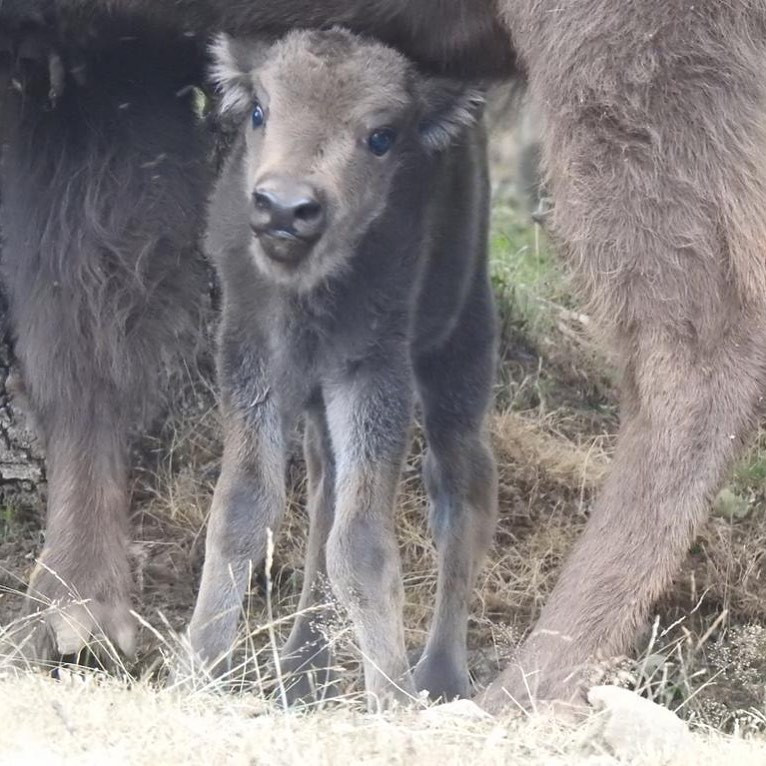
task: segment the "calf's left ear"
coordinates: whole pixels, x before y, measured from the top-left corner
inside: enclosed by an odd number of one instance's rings
[[[420,96],[423,107],[418,126],[421,139],[426,147],[432,151],[440,151],[446,148],[469,126],[476,122],[481,116],[486,98],[486,91],[481,87],[446,78],[428,78],[420,84]]]
[[[209,77],[220,95],[219,110],[223,114],[245,112],[252,107],[252,73],[262,62],[270,45],[266,40],[258,38],[233,38],[221,32],[214,37],[209,49],[210,58]]]

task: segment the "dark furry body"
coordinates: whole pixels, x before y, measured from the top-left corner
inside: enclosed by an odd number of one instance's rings
[[[131,436],[142,430],[156,410],[164,377],[175,359],[198,340],[201,307],[206,277],[197,246],[209,178],[207,140],[194,114],[187,86],[202,77],[202,53],[187,40],[170,38],[125,20],[102,25],[98,39],[81,55],[89,76],[81,87],[70,83],[53,109],[47,107],[47,79],[35,63],[26,68],[23,93],[8,88],[2,95],[2,116],[6,141],[2,171],[3,283],[8,295],[8,313],[26,404],[47,454],[49,491],[46,545],[31,584],[34,606],[44,608],[54,601],[92,597],[92,613],[126,649],[130,646],[129,588],[130,578],[127,559],[128,453]],[[35,635],[35,653],[46,657],[78,643],[40,628]]]

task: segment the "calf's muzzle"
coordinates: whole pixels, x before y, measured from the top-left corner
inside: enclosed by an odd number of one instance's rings
[[[272,176],[259,181],[252,195],[251,228],[259,240],[267,256],[282,263],[296,263],[305,257],[314,243],[321,237],[326,227],[326,216],[319,192],[309,183],[283,176]]]

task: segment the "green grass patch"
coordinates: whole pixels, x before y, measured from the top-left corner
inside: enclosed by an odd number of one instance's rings
[[[766,507],[766,429],[762,426],[755,442],[735,464],[730,480],[717,496],[713,508],[714,514],[735,521],[744,518],[754,511],[761,513]]]
[[[491,276],[504,326],[508,323],[514,326],[518,332],[525,332],[535,327],[541,322],[547,324],[546,302],[561,292],[562,277],[555,262],[555,257],[541,227],[533,223],[527,214],[501,202],[493,207],[490,240],[490,260]]]
[[[7,504],[0,507],[0,540],[6,539],[8,535],[13,534],[21,524],[19,509],[11,504]]]

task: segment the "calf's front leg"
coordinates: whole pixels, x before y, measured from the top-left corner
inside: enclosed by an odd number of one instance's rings
[[[190,625],[190,639],[193,652],[213,674],[220,675],[229,669],[243,599],[252,571],[262,563],[267,552],[269,530],[275,533],[285,509],[285,418],[269,389],[264,387],[262,398],[254,397],[248,406],[241,408],[230,402],[224,402],[225,439],[222,469],[214,494],[206,540],[205,560],[199,593]]]
[[[352,619],[363,658],[365,683],[369,706],[373,709],[411,699],[415,691],[405,650],[403,623],[403,589],[400,558],[394,527],[394,506],[397,486],[407,447],[412,411],[412,375],[404,361],[398,368],[388,360],[388,369],[364,369],[330,387],[326,394],[328,424],[336,460],[335,515],[327,546],[327,571],[333,591]]]

